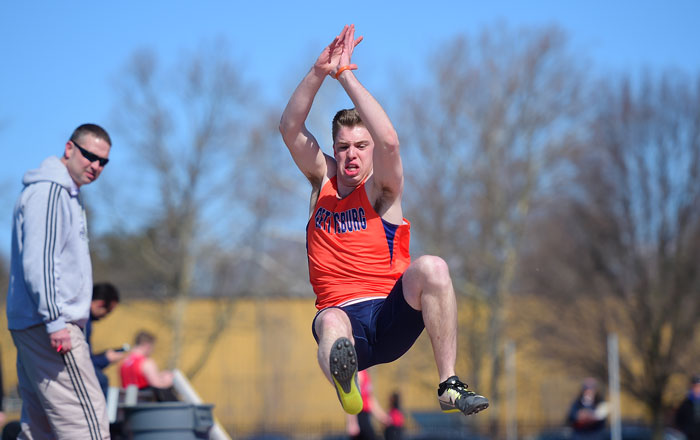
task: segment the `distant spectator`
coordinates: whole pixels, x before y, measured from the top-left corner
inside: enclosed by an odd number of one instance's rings
[[[0,426],[4,425],[6,420],[6,416],[4,412],[4,391],[2,377],[2,372],[1,361],[0,363]]]
[[[389,424],[385,429],[385,440],[399,440],[403,439],[403,433],[405,421],[404,420],[404,415],[401,409],[400,400],[400,396],[398,392],[393,392],[390,397],[389,414]]]
[[[93,322],[102,319],[112,312],[119,302],[119,293],[116,287],[109,283],[98,283],[93,285],[92,298],[90,309],[90,315],[85,328],[86,339],[90,349],[90,355],[101,388],[106,397],[109,384],[107,377],[102,370],[112,363],[119,361],[125,356],[125,352],[109,349],[98,354],[93,353],[91,339]]]
[[[1,430],[0,440],[16,440],[18,436],[21,431],[21,425],[18,420],[14,420],[8,421],[4,412],[4,391],[2,378],[2,374],[1,361],[0,363],[0,426],[2,426],[2,432]]]
[[[598,385],[596,380],[592,378],[586,378],[583,383],[581,392],[571,406],[568,416],[568,422],[573,430],[573,434],[572,439],[601,439],[605,438],[605,426],[607,415],[607,405],[598,389]]]
[[[146,331],[140,331],[135,338],[135,345],[132,349],[120,368],[122,387],[126,388],[130,385],[137,385],[139,390],[152,389],[158,401],[177,400],[171,389],[174,376],[172,372],[166,370],[160,371],[157,366],[154,360],[150,357],[154,348],[155,336]]]
[[[347,414],[348,430],[351,440],[374,440],[379,438],[376,434],[372,425],[371,418],[372,416],[378,419],[383,425],[390,425],[390,419],[386,412],[382,409],[374,394],[371,379],[368,370],[363,370],[358,372],[358,383],[363,403],[362,411],[356,415]]]
[[[16,440],[18,437],[22,429],[19,421],[10,421],[3,427],[1,435],[1,440]]]
[[[686,436],[687,440],[700,440],[700,375],[694,375],[691,379],[690,388],[687,395],[680,405],[676,412],[675,419],[675,426]]]

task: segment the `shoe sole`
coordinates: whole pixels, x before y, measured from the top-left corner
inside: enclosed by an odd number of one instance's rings
[[[473,415],[486,409],[489,407],[489,402],[486,402],[476,405],[471,408],[466,412],[463,413],[466,415]],[[449,405],[440,402],[441,409],[443,413],[454,413],[463,412],[459,408]]]
[[[330,370],[335,386],[338,397],[344,410],[350,414],[357,414],[361,411],[363,406],[361,394],[357,386],[356,380],[357,370],[357,360],[354,347],[348,339],[343,337],[336,340],[331,348],[330,355]]]
[[[473,415],[484,410],[488,408],[489,404],[488,402],[480,404],[477,405],[468,412],[465,413],[465,415]]]

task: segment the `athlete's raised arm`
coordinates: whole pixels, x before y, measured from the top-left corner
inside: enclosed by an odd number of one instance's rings
[[[291,97],[282,115],[279,128],[283,138],[297,166],[314,186],[320,186],[322,180],[327,171],[327,163],[315,137],[309,132],[305,124],[314,99],[325,78],[337,68],[343,48],[341,42],[345,38],[346,28],[338,35],[333,40],[322,52],[310,70],[297,87]]]
[[[343,49],[340,57],[339,68],[340,73],[337,78],[354,104],[364,124],[370,133],[374,142],[373,163],[373,185],[379,197],[390,204],[399,203],[403,187],[403,173],[401,159],[399,153],[399,141],[398,136],[389,118],[379,103],[357,79],[352,71],[356,66],[351,63],[351,58],[353,50],[362,37],[357,40],[354,39],[354,25],[351,25],[344,34],[341,42]],[[352,66],[347,69],[343,69],[344,66]]]

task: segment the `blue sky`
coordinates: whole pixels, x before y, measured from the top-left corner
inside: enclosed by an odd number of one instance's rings
[[[0,103],[0,150],[4,159],[0,174],[0,242],[5,253],[9,247],[11,210],[24,172],[50,154],[59,154],[72,129],[84,122],[97,122],[109,129],[109,113],[116,100],[112,81],[135,49],[153,48],[164,61],[175,59],[180,53],[217,38],[224,38],[248,75],[256,80],[266,98],[283,106],[289,94],[318,53],[346,23],[353,23],[365,38],[356,55],[369,89],[373,81],[386,88],[388,72],[395,72],[397,67],[410,70],[448,39],[462,33],[474,33],[501,23],[510,27],[558,25],[569,34],[572,48],[591,60],[597,72],[634,73],[646,68],[654,70],[679,69],[689,73],[700,73],[700,2],[691,0],[665,1],[630,0],[548,1],[364,1],[267,1],[263,2],[155,0],[126,0],[114,2],[8,0],[0,2]],[[106,172],[117,173],[120,166],[128,166],[119,137],[113,136],[112,162]]]

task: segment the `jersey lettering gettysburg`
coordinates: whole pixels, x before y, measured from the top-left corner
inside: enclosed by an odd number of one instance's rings
[[[341,199],[337,195],[337,180],[334,176],[322,188],[312,217],[307,226],[307,240],[310,280],[317,297],[316,306],[319,310],[331,306],[336,306],[357,299],[386,297],[396,281],[410,264],[409,242],[410,238],[410,223],[404,219],[402,225],[394,225],[383,220],[374,210],[367,197],[364,183],[357,187],[351,194]]]

